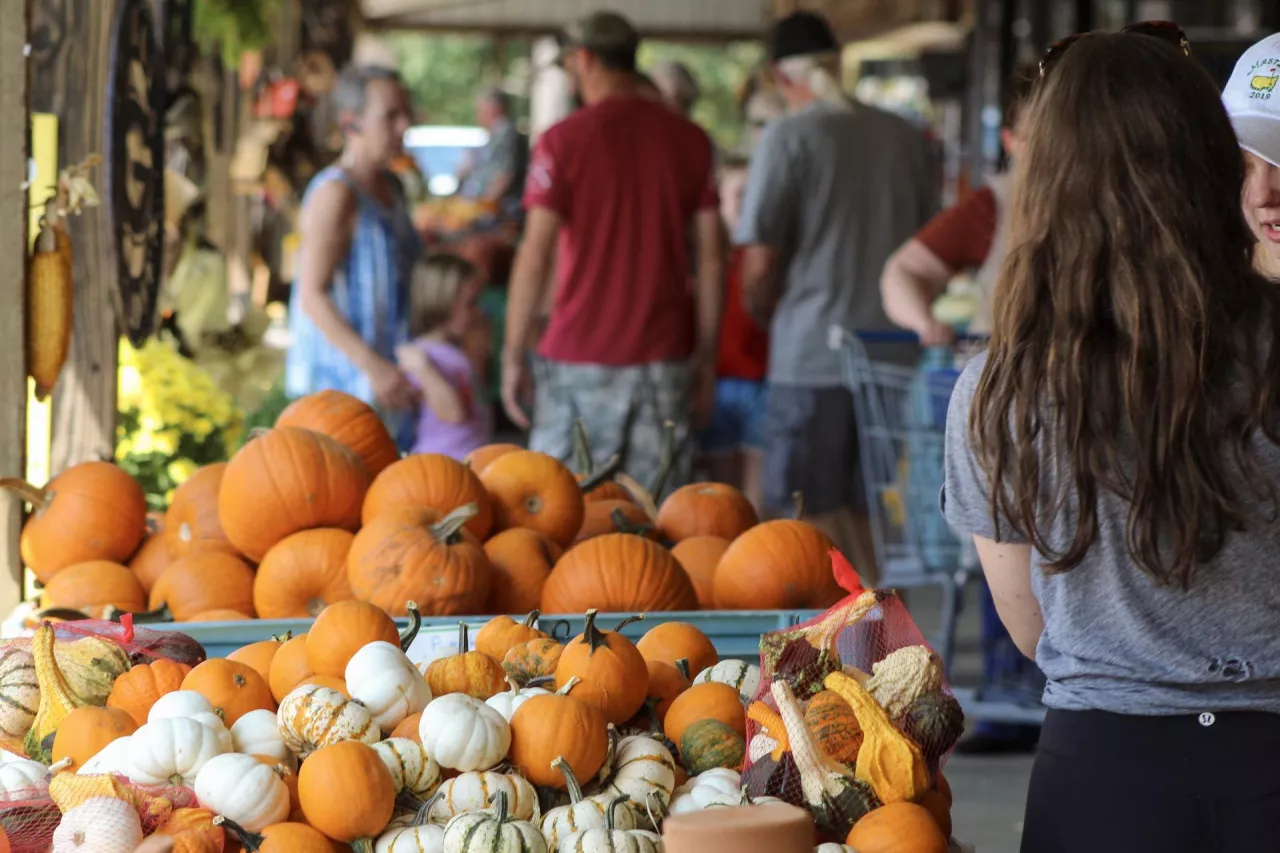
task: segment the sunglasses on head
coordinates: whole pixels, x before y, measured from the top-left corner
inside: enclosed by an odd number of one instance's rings
[[[1121,34],[1141,35],[1155,38],[1174,46],[1189,58],[1191,53],[1189,40],[1181,27],[1172,21],[1144,21],[1129,25],[1120,30]],[[1045,52],[1039,64],[1039,76],[1042,81],[1051,69],[1071,46],[1081,39],[1092,34],[1087,32],[1074,34],[1052,44]]]

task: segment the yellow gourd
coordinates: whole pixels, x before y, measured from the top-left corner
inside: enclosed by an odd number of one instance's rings
[[[826,688],[844,699],[853,710],[863,734],[863,742],[858,752],[855,771],[858,778],[870,784],[878,797],[884,804],[916,800],[930,788],[930,780],[927,762],[918,747],[893,725],[886,712],[857,680],[837,671],[827,676],[824,682]]]
[[[34,636],[32,650],[37,681],[40,688],[40,703],[31,728],[26,737],[24,745],[27,756],[45,764],[51,763],[52,741],[58,727],[70,712],[86,704],[78,699],[69,686],[57,662],[54,650],[56,641],[53,626],[46,622],[37,629]]]
[[[770,756],[775,762],[780,761],[785,753],[790,751],[790,744],[786,729],[779,715],[762,702],[756,701],[747,708],[747,718],[760,725],[765,735],[777,743]]]

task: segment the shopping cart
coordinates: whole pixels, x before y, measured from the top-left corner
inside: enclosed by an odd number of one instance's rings
[[[871,359],[867,346],[917,343],[915,335],[903,332],[854,332],[832,325],[828,344],[840,353],[844,380],[852,395],[858,428],[861,474],[881,586],[896,588],[940,587],[941,609],[938,631],[930,640],[950,670],[955,654],[957,626],[968,581],[980,571],[972,541],[962,541],[949,528],[940,510],[947,410],[967,350],[977,349],[974,340],[963,341],[960,352],[947,348],[928,348],[919,362],[910,366]],[[1043,716],[1038,690],[1029,692],[1012,682],[978,696],[976,691],[955,690],[967,712],[982,718],[1004,722],[1038,722]]]

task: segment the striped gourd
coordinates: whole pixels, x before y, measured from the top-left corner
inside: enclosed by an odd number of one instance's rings
[[[296,687],[281,703],[277,713],[282,737],[287,747],[304,759],[321,747],[345,741],[357,741],[372,745],[381,739],[380,729],[366,708],[333,689],[312,684]]]
[[[622,739],[618,746],[613,773],[598,793],[611,798],[625,796],[629,798],[629,808],[634,811],[641,825],[651,815],[663,814],[671,801],[676,779],[674,758],[666,746],[652,738],[644,736],[633,736]]]
[[[374,853],[443,853],[444,826],[430,822],[429,815],[431,807],[439,796],[438,792],[425,802],[422,808],[416,813],[393,819],[384,831],[375,841]]]
[[[453,818],[446,827],[443,842],[444,853],[548,853],[547,843],[539,830],[531,822],[513,818],[508,814],[506,791],[497,791],[492,798],[493,807],[482,811],[464,813]]]
[[[606,795],[584,797],[579,783],[568,763],[558,756],[551,765],[563,774],[571,804],[552,809],[546,813],[541,822],[541,829],[550,849],[555,850],[563,840],[577,833],[605,826],[610,800]],[[636,821],[631,809],[622,809],[616,817],[619,828],[634,829]]]
[[[745,706],[753,701],[759,689],[760,679],[760,670],[758,666],[731,659],[721,661],[701,671],[693,680],[694,684],[713,682],[726,684],[737,690]]]
[[[432,822],[446,823],[458,815],[485,810],[497,793],[505,793],[508,812],[512,818],[537,822],[541,815],[537,794],[532,784],[519,775],[487,771],[472,771],[463,773],[444,782],[439,789],[440,795],[430,813]]]
[[[659,836],[649,831],[620,829],[616,822],[620,815],[630,810],[624,806],[626,797],[618,797],[611,802],[604,826],[579,833],[566,839],[559,845],[557,853],[661,853],[663,846]]]
[[[397,795],[403,792],[422,800],[430,796],[440,786],[440,768],[419,743],[407,738],[390,738],[374,745],[374,749],[390,772]]]
[[[0,653],[0,734],[9,739],[21,740],[31,727],[39,705],[40,691],[36,676],[34,658],[29,650],[10,646]]]

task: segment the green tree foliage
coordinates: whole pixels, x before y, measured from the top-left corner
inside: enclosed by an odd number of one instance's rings
[[[722,150],[736,150],[743,140],[746,130],[738,108],[739,95],[747,80],[764,58],[763,46],[757,42],[736,42],[720,45],[694,44],[663,42],[647,42],[642,45],[639,57],[640,66],[647,69],[662,61],[680,61],[689,68],[698,82],[702,95],[694,110],[693,118],[709,133]]]

